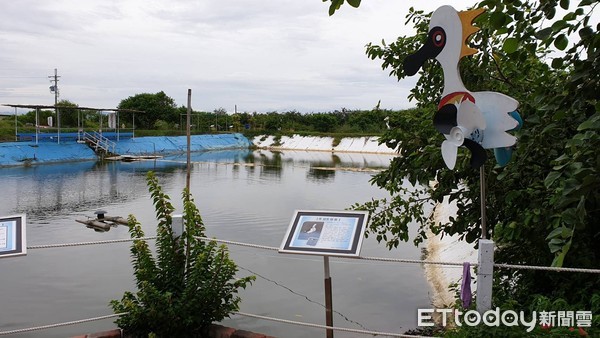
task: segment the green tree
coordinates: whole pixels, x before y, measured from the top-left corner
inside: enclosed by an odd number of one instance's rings
[[[68,100],[64,99],[57,102],[58,110],[60,114],[61,123],[61,127],[77,127],[78,119],[78,114],[80,114],[78,107],[78,105]]]
[[[214,115],[214,125],[217,131],[224,131],[228,129],[228,118],[227,111],[224,107],[219,107],[213,111]]]
[[[137,293],[125,292],[121,300],[114,300],[110,302],[115,313],[124,313],[116,322],[131,337],[147,337],[151,334],[158,337],[201,337],[205,334],[204,330],[213,322],[228,317],[231,312],[238,310],[240,299],[236,294],[240,288],[245,288],[255,277],[234,278],[238,268],[229,257],[225,246],[217,247],[216,242],[206,242],[197,238],[204,237],[205,228],[202,219],[188,190],[183,191],[183,216],[185,229],[181,237],[174,237],[171,227],[174,209],[169,198],[162,190],[155,175],[149,171],[147,178],[149,189],[155,206],[158,223],[157,234],[156,257],[152,256],[152,252],[146,241],[139,239],[144,237],[141,227],[133,215],[129,216],[129,230],[132,238],[136,239],[131,248]]]
[[[127,109],[143,111],[143,113],[135,113],[135,122],[136,128],[145,129],[152,129],[157,120],[161,120],[171,125],[180,123],[179,115],[175,101],[170,97],[166,95],[163,91],[154,94],[148,93],[137,94],[121,101],[118,106],[119,109]],[[120,121],[132,121],[133,113],[124,111],[121,114]]]
[[[25,114],[18,116],[18,121],[24,124],[30,124],[34,126],[35,126],[36,118],[36,111],[34,110],[30,110],[32,111],[29,111]],[[48,110],[39,110],[38,115],[39,124],[42,125],[46,125],[47,118],[50,116],[54,116],[54,111]]]
[[[321,132],[332,132],[337,125],[337,120],[335,116],[331,114],[321,113],[315,113],[313,114],[309,114],[305,116],[308,123],[312,125],[315,130]]]
[[[489,159],[484,169],[488,182],[487,215],[488,231],[498,245],[496,262],[597,268],[600,264],[599,228],[600,198],[599,152],[600,106],[597,94],[600,90],[600,35],[590,19],[599,2],[586,0],[571,5],[568,0],[554,1],[484,0],[477,7],[486,7],[487,12],[475,21],[481,29],[471,41],[481,52],[460,62],[460,73],[466,87],[473,91],[490,90],[508,94],[520,102],[519,110],[525,121],[523,129],[516,133],[518,143],[512,162],[502,169]],[[409,239],[407,226],[414,222],[420,227],[414,243],[424,240],[428,227],[435,233],[454,234],[475,245],[481,234],[479,204],[479,172],[467,168],[467,155],[460,153],[456,170],[447,170],[440,155],[440,145],[445,138],[433,128],[432,119],[442,91],[442,72],[435,60],[424,65],[421,75],[409,97],[416,100],[418,108],[390,118],[391,129],[380,140],[399,150],[400,156],[393,160],[388,170],[373,177],[372,183],[390,192],[392,197],[355,206],[371,211],[370,233],[392,248]],[[512,299],[528,304],[536,293],[560,298],[572,303],[586,304],[591,294],[600,290],[600,280],[593,274],[571,274],[499,269],[496,273],[499,284],[495,295],[503,300]],[[427,35],[429,14],[412,9],[405,22],[416,27],[416,36],[401,37],[391,44],[367,45],[367,56],[382,60],[382,67],[401,80],[406,77],[401,62],[422,44]],[[458,204],[458,213],[448,224],[435,224],[430,215],[431,206],[441,202],[446,196]],[[560,10],[565,14],[555,17]],[[332,0],[332,4],[344,2]]]

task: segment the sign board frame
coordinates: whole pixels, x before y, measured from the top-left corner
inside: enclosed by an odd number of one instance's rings
[[[279,250],[280,253],[290,253],[328,256],[351,257],[359,257],[362,243],[368,222],[368,212],[364,211],[334,211],[312,210],[296,210],[287,230],[286,234]]]
[[[20,214],[18,215],[4,216],[0,217],[0,258],[15,256],[26,255],[27,253],[26,238],[26,214]]]

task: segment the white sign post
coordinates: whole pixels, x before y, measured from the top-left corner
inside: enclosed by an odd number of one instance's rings
[[[368,212],[364,211],[319,211],[297,210],[294,215],[279,250],[280,253],[289,253],[319,255],[324,257],[324,271],[326,318],[326,326],[333,327],[332,288],[329,264],[329,256],[352,257],[358,257],[359,255],[367,224]],[[327,329],[327,338],[333,338],[333,329]]]
[[[26,218],[25,214],[1,217],[0,218],[0,258],[2,258],[11,256],[26,255]]]

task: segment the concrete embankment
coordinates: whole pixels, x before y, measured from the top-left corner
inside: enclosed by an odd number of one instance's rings
[[[396,154],[395,150],[388,147],[384,144],[379,145],[378,137],[375,136],[367,137],[343,138],[334,144],[335,139],[332,137],[306,136],[295,135],[291,136],[284,136],[277,138],[271,135],[260,135],[253,138],[252,142],[256,147],[260,148],[276,150],[294,150],[317,151],[340,152],[374,153],[383,154]]]
[[[7,166],[17,166],[76,161],[96,160],[97,156],[92,149],[85,144],[72,141],[63,142],[59,144],[50,141],[38,142],[16,142],[0,143],[0,167]],[[187,150],[187,137],[166,137],[141,137],[116,141],[115,152],[121,155],[162,155],[182,153]],[[243,134],[217,134],[215,135],[195,135],[191,137],[191,150],[194,152],[229,149],[241,149],[250,147],[251,143]]]

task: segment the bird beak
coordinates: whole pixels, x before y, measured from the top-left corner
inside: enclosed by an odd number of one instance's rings
[[[435,46],[433,42],[432,35],[434,34],[434,30],[439,32],[440,31],[444,34],[442,28],[436,27],[430,31],[427,39],[425,43],[419,50],[412,54],[408,55],[405,59],[403,63],[403,68],[406,75],[411,76],[417,73],[420,68],[422,67],[426,60],[435,58],[439,54],[443,48],[443,44],[441,45]]]
[[[403,68],[406,75],[411,76],[415,75],[423,65],[427,59],[435,57],[437,55],[432,55],[426,43],[423,47],[422,47],[416,52],[407,56],[403,63]]]
[[[477,50],[472,48],[467,45],[467,41],[471,35],[479,31],[478,27],[473,26],[473,21],[487,10],[484,8],[478,8],[476,9],[458,12],[458,15],[461,21],[462,27],[462,38],[463,44],[462,44],[460,57],[468,56],[477,53]]]

